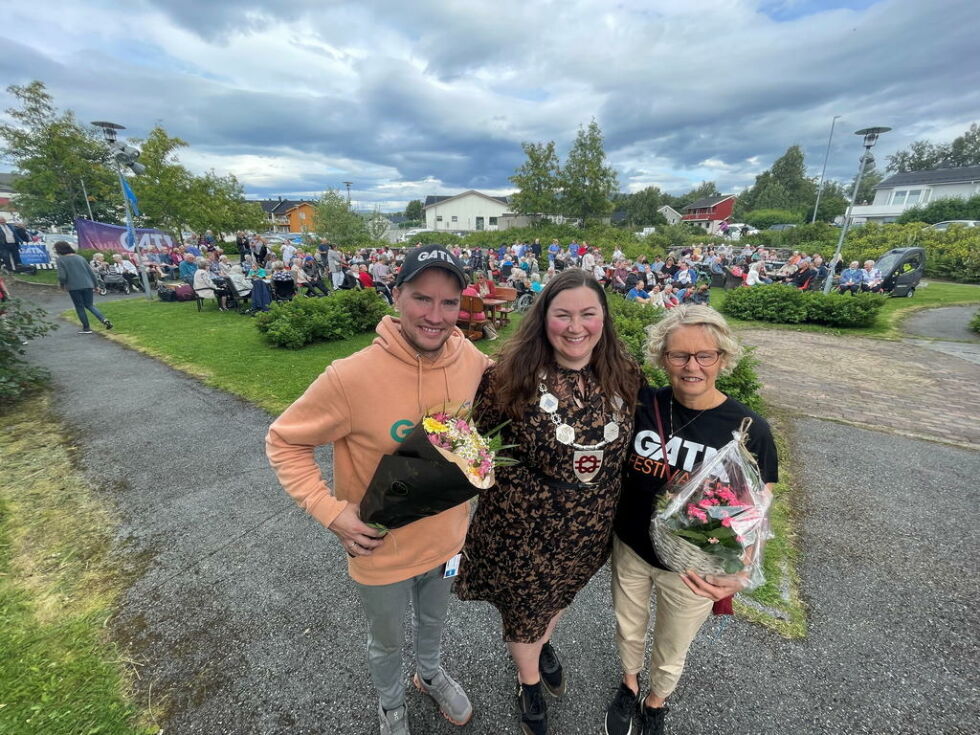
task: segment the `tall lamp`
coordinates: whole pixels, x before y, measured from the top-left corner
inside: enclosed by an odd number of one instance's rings
[[[142,252],[136,238],[130,201],[127,195],[123,174],[123,165],[129,167],[136,175],[145,172],[145,167],[135,161],[140,155],[139,150],[122,142],[117,141],[117,131],[125,129],[122,125],[106,121],[95,121],[90,124],[102,129],[106,141],[113,153],[113,160],[115,164],[126,214],[127,230],[127,242],[136,254],[139,262],[138,267],[144,292],[148,300],[152,299],[146,268],[142,263]]]
[[[864,137],[863,143],[865,150],[861,157],[858,173],[834,255],[829,266],[829,271],[823,287],[824,293],[830,293],[833,283],[833,278],[850,224],[852,211],[865,170],[868,165],[874,167],[874,159],[871,153],[871,149],[875,144],[880,134],[890,131],[891,127],[869,127],[855,132],[856,135],[860,135]]]

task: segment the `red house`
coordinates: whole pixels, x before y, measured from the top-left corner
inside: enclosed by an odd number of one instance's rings
[[[682,209],[682,221],[691,223],[704,228],[709,234],[718,234],[720,222],[731,221],[736,200],[735,195],[722,195],[699,199]]]

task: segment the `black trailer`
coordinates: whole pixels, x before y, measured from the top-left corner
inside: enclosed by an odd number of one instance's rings
[[[912,297],[924,274],[925,264],[925,250],[920,247],[894,248],[881,256],[875,266],[882,275],[882,292],[887,293],[893,297]]]

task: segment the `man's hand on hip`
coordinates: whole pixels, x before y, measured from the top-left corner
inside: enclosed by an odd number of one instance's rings
[[[351,556],[368,556],[384,541],[384,534],[362,522],[359,516],[359,505],[349,503],[344,509],[328,527],[340,540],[346,552]]]

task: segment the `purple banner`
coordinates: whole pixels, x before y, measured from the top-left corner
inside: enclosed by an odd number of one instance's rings
[[[125,252],[132,251],[127,245],[127,228],[93,221],[77,217],[75,224],[78,240],[79,248]],[[170,234],[157,229],[145,228],[135,228],[136,244],[142,249],[166,247],[173,247],[174,243]]]

